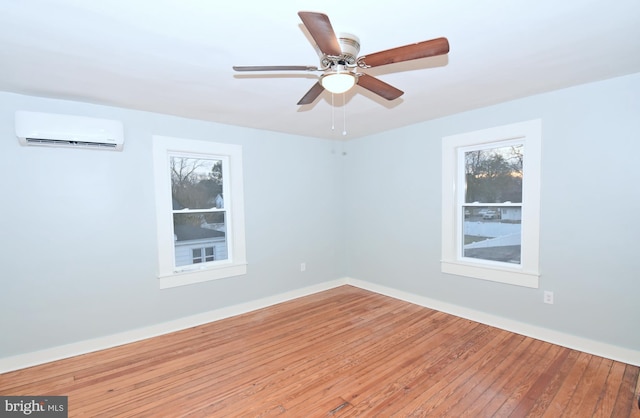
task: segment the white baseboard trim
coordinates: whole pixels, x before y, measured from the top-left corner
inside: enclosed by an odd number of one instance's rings
[[[455,305],[422,296],[380,285],[348,277],[346,282],[350,285],[422,306],[488,325],[547,342],[587,353],[640,367],[640,351],[622,347],[568,334],[550,329],[529,324]]]
[[[106,336],[50,348],[38,351],[8,357],[0,358],[0,374],[53,361],[110,348],[185,329],[263,308],[347,284],[347,279],[339,279],[303,288],[248,302],[190,316],[159,324]]]
[[[633,365],[640,366],[640,351],[621,347],[567,334],[470,309],[358,279],[343,278],[279,294],[261,299],[227,307],[159,324],[115,334],[33,352],[8,357],[0,358],[0,373],[3,373],[130,343],[223,319],[270,306],[344,285],[350,285],[415,304],[544,341]]]

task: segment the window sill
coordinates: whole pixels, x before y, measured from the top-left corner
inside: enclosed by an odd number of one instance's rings
[[[173,273],[159,276],[159,283],[161,289],[171,288],[181,286],[232,277],[246,274],[247,268],[247,264],[236,264],[232,265],[180,272]]]
[[[441,263],[441,271],[445,273],[503,283],[531,288],[539,288],[539,273],[525,272],[520,270],[506,269],[502,269],[498,268],[443,260]]]

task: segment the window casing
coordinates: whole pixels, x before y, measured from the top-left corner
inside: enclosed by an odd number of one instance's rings
[[[446,273],[529,287],[537,288],[539,279],[539,212],[541,145],[541,120],[534,120],[495,128],[451,136],[443,138],[442,231],[442,253],[441,270]]]
[[[153,144],[158,250],[160,288],[173,287],[245,274],[246,268],[242,166],[242,151],[241,146],[160,136],[153,136]]]

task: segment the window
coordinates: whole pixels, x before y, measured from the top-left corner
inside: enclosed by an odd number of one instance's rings
[[[246,273],[242,169],[242,151],[241,146],[158,136],[154,136],[154,170],[155,180],[160,288],[172,287],[233,276]]]
[[[539,275],[539,214],[541,135],[541,124],[539,119],[501,127],[446,137],[443,141],[442,232],[442,272],[523,286],[537,288]]]
[[[215,260],[214,255],[214,247],[206,247],[202,248],[196,248],[192,249],[192,263],[194,264],[198,263],[214,261]]]

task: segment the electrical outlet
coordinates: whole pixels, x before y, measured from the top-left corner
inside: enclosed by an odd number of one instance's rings
[[[544,291],[544,298],[543,300],[545,304],[553,304],[554,302],[554,295],[552,291]]]
[[[301,272],[305,272],[306,270],[306,263],[304,262],[303,261],[300,265],[300,270]]]

